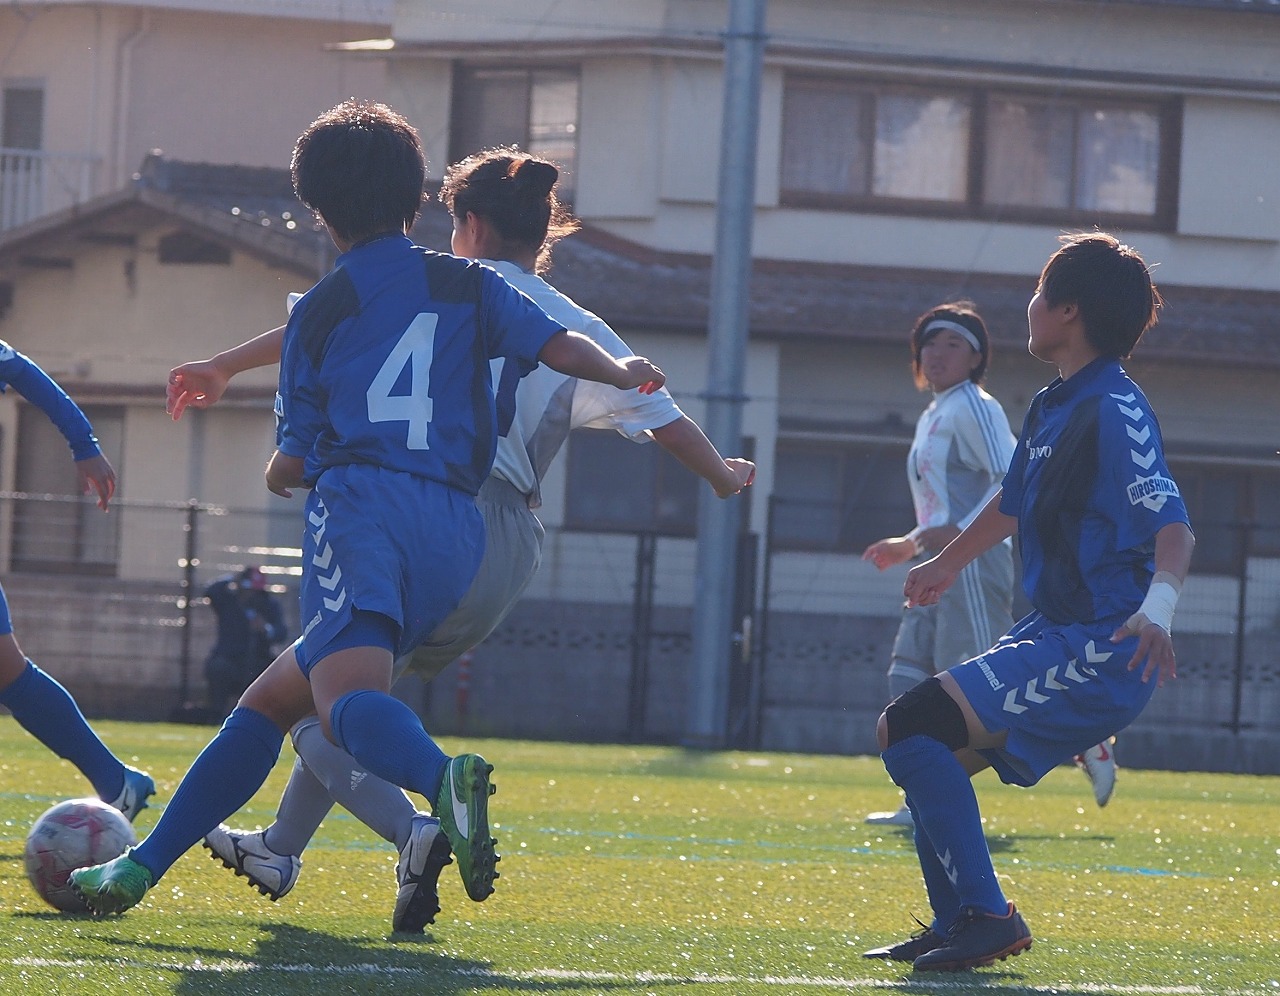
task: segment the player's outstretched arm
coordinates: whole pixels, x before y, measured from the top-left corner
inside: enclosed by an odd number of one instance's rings
[[[97,494],[97,506],[105,512],[116,488],[116,476],[113,468],[105,456],[99,455],[76,461],[75,465],[78,481],[82,494]]]
[[[1176,662],[1171,635],[1172,616],[1183,584],[1188,573],[1195,541],[1190,529],[1183,523],[1170,523],[1157,531],[1154,559],[1155,573],[1143,605],[1112,635],[1112,642],[1118,642],[1136,634],[1139,638],[1138,645],[1127,666],[1130,671],[1145,661],[1142,678],[1145,684],[1153,673],[1157,673],[1157,687],[1161,687],[1167,679],[1176,679]]]
[[[983,552],[1017,532],[1017,519],[1001,512],[999,507],[1001,492],[997,492],[968,526],[936,556],[911,570],[904,586],[904,595],[909,606],[934,604],[951,585],[964,567]]]
[[[187,407],[208,408],[219,401],[231,379],[237,374],[247,370],[279,362],[285,326],[279,326],[205,360],[187,362],[174,367],[169,374],[166,395],[166,410],[176,422]]]
[[[671,423],[649,431],[655,441],[674,456],[686,467],[707,481],[719,498],[727,498],[738,493],[754,481],[755,463],[741,458],[724,459],[693,419],[683,415]]]
[[[577,332],[563,331],[547,340],[539,354],[539,360],[553,369],[572,377],[608,384],[622,390],[637,388],[650,395],[665,383],[665,376],[659,368],[643,357],[633,356],[616,359],[590,338]]]

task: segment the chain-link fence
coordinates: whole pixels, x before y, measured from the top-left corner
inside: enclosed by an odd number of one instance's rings
[[[1199,534],[1234,536],[1233,554],[1204,557],[1203,570],[1194,564],[1180,599],[1174,628],[1179,678],[1157,690],[1143,715],[1119,738],[1121,763],[1149,767],[1280,772],[1280,665],[1273,650],[1280,636],[1280,565],[1275,528],[1251,522],[1197,522]],[[854,552],[817,552],[783,548],[766,535],[757,666],[760,705],[755,720],[759,742],[780,748],[874,752],[874,725],[887,697],[886,672],[902,606],[902,587],[908,565],[881,573]]]
[[[260,565],[282,600],[291,637],[298,633],[296,589],[299,574],[300,504],[264,511],[190,502],[117,502],[105,516],[85,499],[0,492],[0,564],[19,640],[26,653],[65,682],[90,714],[149,719],[178,717],[204,701],[203,662],[215,636],[214,615],[201,598],[210,581],[250,564]],[[541,569],[518,606],[490,638],[426,687],[408,678],[399,689],[437,732],[597,741],[679,743],[686,727],[695,586],[695,540],[654,534],[550,529]],[[854,552],[785,549],[765,538],[742,537],[725,730],[733,747],[855,753],[875,752],[874,726],[888,691],[884,675],[901,611],[902,569],[881,574]],[[1268,554],[1277,538],[1248,522],[1226,524],[1239,537],[1238,555],[1191,574],[1180,602],[1175,626],[1180,678],[1158,691],[1138,723],[1121,735],[1120,760],[1134,766],[1270,772],[1280,770],[1280,668],[1271,649],[1280,633],[1280,558]]]

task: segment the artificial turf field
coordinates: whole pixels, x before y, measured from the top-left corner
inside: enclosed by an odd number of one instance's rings
[[[441,877],[442,913],[422,937],[390,934],[395,852],[340,810],[331,814],[305,857],[299,885],[279,903],[270,903],[196,847],[180,860],[137,909],[99,921],[54,913],[29,888],[21,858],[27,828],[48,805],[88,792],[80,776],[5,717],[0,720],[0,993],[7,994],[447,994],[570,994],[732,996],[884,992],[1160,996],[1277,996],[1280,992],[1280,779],[1123,770],[1112,804],[1099,811],[1081,774],[1063,767],[1032,790],[1008,789],[986,772],[976,780],[996,868],[1036,936],[1032,951],[985,969],[956,974],[911,974],[909,966],[862,959],[862,950],[906,936],[926,909],[910,837],[902,830],[862,826],[866,811],[894,807],[898,797],[876,758],[737,753],[488,740],[465,743],[495,764],[491,818],[503,857],[497,893],[481,905],[468,901],[452,864]],[[94,725],[118,754],[154,774],[161,806],[213,730],[209,727],[101,722]],[[234,825],[267,825],[293,758],[287,744],[272,777]],[[150,808],[137,821],[144,835],[159,813]]]

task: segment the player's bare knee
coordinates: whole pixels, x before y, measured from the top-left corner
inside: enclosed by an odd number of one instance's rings
[[[957,751],[969,746],[969,734],[964,715],[959,705],[934,677],[917,685],[890,703],[882,716],[877,731],[883,749],[914,736],[926,736],[938,741],[952,751]]]

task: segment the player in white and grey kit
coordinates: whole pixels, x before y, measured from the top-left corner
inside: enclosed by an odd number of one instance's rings
[[[540,505],[541,480],[572,428],[611,428],[640,443],[652,438],[710,484],[721,498],[736,494],[753,480],[754,464],[743,459],[723,459],[695,422],[684,415],[665,389],[649,394],[621,391],[558,374],[544,365],[528,373],[501,359],[493,362],[500,432],[493,470],[476,499],[486,525],[486,548],[478,573],[463,600],[411,657],[396,664],[428,679],[490,634],[512,608],[535,573],[540,561],[543,529],[533,510]],[[221,827],[207,836],[206,845],[218,859],[274,900],[291,890],[301,869],[299,856],[336,800],[400,850],[398,896],[392,926],[399,931],[420,932],[439,910],[435,879],[449,859],[448,844],[433,818],[418,812],[400,789],[367,773],[357,761],[323,737],[316,716],[296,724],[291,734],[298,757],[274,824],[253,834]],[[631,356],[633,352],[602,320],[576,305],[537,274],[547,266],[554,241],[578,227],[555,199],[556,167],[516,150],[500,149],[473,156],[449,169],[440,197],[454,216],[453,251],[493,267],[561,325],[588,336],[616,357]],[[218,399],[232,374],[273,360],[271,332],[210,360],[176,367],[170,377],[169,408],[176,418],[188,403],[204,408]]]
[[[882,539],[868,547],[862,556],[882,570],[945,547],[976,515],[998,489],[1013,455],[1015,439],[1001,404],[981,387],[990,361],[990,339],[984,322],[971,301],[954,301],[934,307],[918,318],[911,333],[912,367],[917,387],[933,391],[934,398],[919,418],[906,464],[917,524],[907,535]],[[936,604],[906,608],[894,642],[888,676],[891,701],[918,683],[984,650],[1011,626],[1014,576],[1011,541],[1007,539],[991,547],[965,567],[957,581]],[[1114,762],[1105,743],[1089,751],[1094,767],[1109,765],[1110,771],[1086,771],[1095,785],[1099,805],[1106,804],[1114,778]],[[882,825],[912,826],[911,812],[904,804],[896,811],[870,813],[865,822]]]

